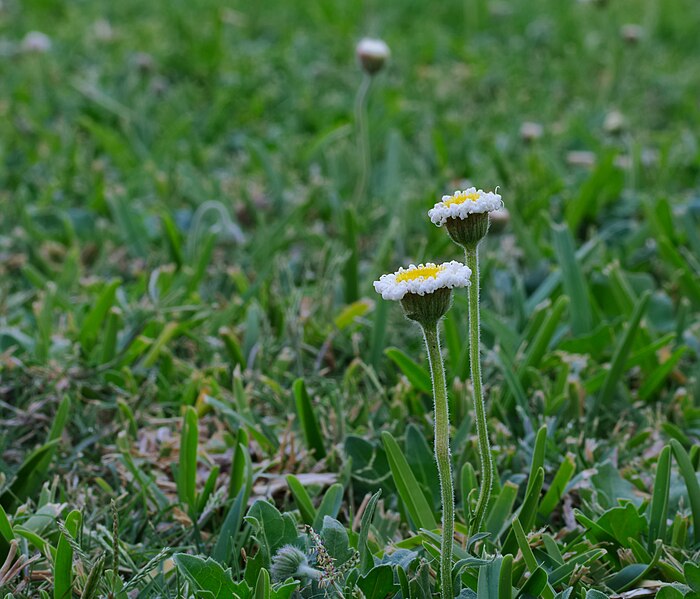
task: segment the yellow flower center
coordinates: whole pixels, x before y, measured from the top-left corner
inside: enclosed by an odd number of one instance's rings
[[[405,281],[416,280],[422,278],[436,278],[439,272],[443,271],[444,266],[439,266],[425,266],[410,270],[405,271],[397,274],[395,279],[397,283]]]
[[[469,200],[475,202],[479,199],[480,195],[478,192],[466,193],[463,192],[453,196],[444,202],[444,206],[448,206],[456,204],[461,204]]]

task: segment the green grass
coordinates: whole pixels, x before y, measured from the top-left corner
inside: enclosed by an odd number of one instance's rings
[[[465,542],[465,511],[476,502],[478,456],[466,348],[467,295],[459,292],[442,329],[451,406],[453,467],[457,483],[456,585],[465,597],[604,597],[645,586],[667,597],[700,595],[700,497],[696,481],[700,462],[700,73],[700,6],[695,0],[507,1],[266,2],[4,0],[0,8],[0,562],[21,554],[35,561],[0,583],[0,591],[18,598],[49,597],[69,586],[81,597],[286,596],[428,597],[434,592],[440,533],[420,526],[440,519],[439,491],[433,457],[429,380],[419,331],[371,290],[374,278],[411,261],[461,259],[459,248],[427,220],[427,209],[466,178],[485,190],[499,186],[510,216],[491,231],[481,253],[483,369],[497,480],[486,521],[492,536]],[[371,171],[366,195],[354,197],[363,164],[353,111],[362,76],[353,47],[363,35],[383,36],[393,51],[390,66],[373,80],[367,105]],[[303,592],[269,577],[276,551],[286,543],[297,544],[321,570],[325,553],[336,562],[325,587],[305,579]],[[50,35],[51,50],[40,54],[21,52],[21,39],[34,29]],[[519,133],[526,120],[543,124],[544,136],[528,143]],[[644,28],[637,43],[626,42],[619,31],[630,22]],[[596,164],[580,165],[570,153],[584,151]],[[615,111],[624,115],[622,127],[610,129]]]

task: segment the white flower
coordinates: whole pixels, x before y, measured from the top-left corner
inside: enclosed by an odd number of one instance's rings
[[[471,269],[456,260],[438,265],[431,263],[422,264],[417,266],[412,264],[407,269],[401,268],[395,273],[382,275],[379,280],[374,282],[374,289],[382,295],[383,299],[392,300],[402,300],[407,293],[422,295],[430,294],[439,289],[446,288],[467,287],[470,283]]]
[[[52,45],[51,40],[46,34],[38,31],[31,31],[26,34],[21,43],[21,47],[22,51],[27,52],[43,53],[49,51]]]
[[[457,191],[452,195],[446,195],[442,197],[442,201],[435,204],[433,208],[427,213],[434,224],[441,226],[450,218],[456,218],[465,219],[471,214],[477,214],[489,212],[503,208],[503,203],[499,194],[491,192],[486,192],[472,187],[463,191]]]
[[[390,56],[390,50],[388,46],[382,39],[363,38],[356,46],[356,54],[359,61],[363,68],[370,74],[374,74],[382,68]]]

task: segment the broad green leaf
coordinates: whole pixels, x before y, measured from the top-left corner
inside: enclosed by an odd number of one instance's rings
[[[237,591],[242,583],[237,584],[232,580],[230,572],[224,570],[222,566],[212,558],[206,558],[180,553],[173,554],[173,560],[182,576],[184,576],[195,591],[205,591],[211,593],[215,599],[243,599]]]
[[[326,516],[323,520],[323,524],[320,533],[324,545],[329,554],[334,560],[335,567],[341,567],[354,556],[355,552],[351,547],[347,531],[343,525],[332,517]]]
[[[690,562],[685,562],[683,569],[685,577],[686,583],[695,593],[700,593],[700,564],[695,563],[688,561]]]
[[[645,518],[639,514],[634,505],[628,502],[625,506],[612,508],[608,510],[597,519],[596,524],[607,532],[623,547],[629,547],[629,538],[635,539],[640,538],[647,532],[647,522]]]
[[[358,579],[357,585],[362,591],[367,599],[384,599],[395,594],[398,586],[394,584],[394,578],[391,566],[387,565],[378,565],[370,570],[369,572]]]
[[[684,595],[681,591],[671,586],[663,586],[658,592],[655,597],[655,599],[683,599]]]
[[[276,507],[266,501],[258,499],[250,508],[245,518],[254,527],[256,537],[264,550],[264,556],[265,564],[269,564],[269,560],[282,545],[295,543],[298,536],[295,519],[290,513],[280,514]],[[256,583],[255,579],[252,584]]]

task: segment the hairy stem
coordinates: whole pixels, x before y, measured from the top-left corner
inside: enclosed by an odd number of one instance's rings
[[[453,599],[452,580],[452,551],[454,532],[454,493],[450,460],[449,429],[449,413],[444,366],[440,346],[437,323],[430,325],[424,325],[423,329],[431,368],[434,399],[434,416],[435,438],[434,442],[435,456],[438,468],[442,503],[442,540],[440,570],[443,599]]]
[[[469,248],[465,250],[466,265],[471,269],[471,284],[468,288],[469,342],[471,372],[475,409],[481,469],[481,485],[471,532],[476,534],[481,529],[491,492],[493,481],[493,466],[487,429],[486,413],[483,394],[482,384],[480,354],[479,282],[478,244],[473,249]]]

